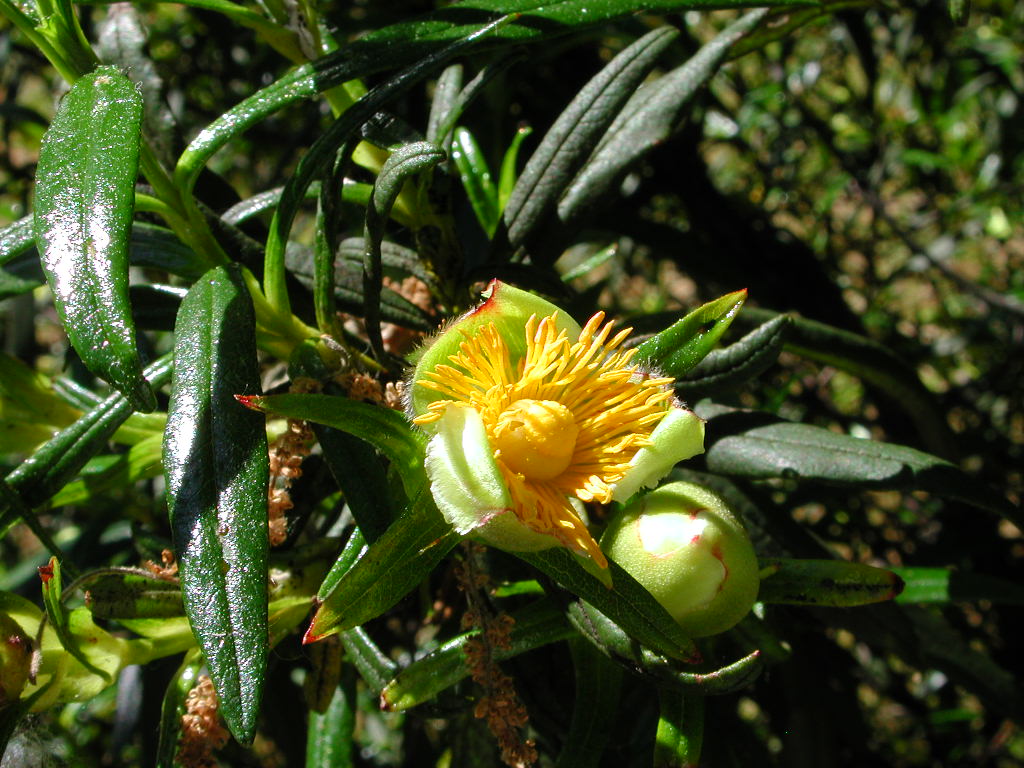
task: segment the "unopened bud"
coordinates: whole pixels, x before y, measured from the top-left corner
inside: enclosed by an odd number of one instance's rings
[[[636,500],[611,521],[601,541],[603,551],[646,588],[692,638],[713,635],[731,628],[749,611],[756,599],[759,587],[758,562],[746,531],[719,496],[692,483],[676,482],[664,486]]]

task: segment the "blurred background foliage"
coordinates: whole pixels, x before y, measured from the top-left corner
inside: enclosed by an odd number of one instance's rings
[[[1019,505],[1024,477],[1024,5],[1010,0],[975,0],[963,27],[952,23],[943,2],[913,0],[899,5],[853,3],[737,57],[699,93],[686,123],[624,180],[620,198],[590,221],[556,266],[565,275],[599,253],[570,283],[574,290],[616,315],[672,315],[728,291],[747,288],[751,297],[735,328],[747,331],[771,311],[791,312],[877,341],[921,380],[916,402],[873,378],[831,366],[827,350],[809,351],[797,338],[761,378],[714,399],[854,435],[908,445],[948,458]],[[709,699],[704,752],[708,765],[863,766],[1019,765],[1024,759],[1018,712],[996,705],[884,642],[872,623],[898,618],[883,611],[823,617],[781,611],[774,617],[790,656],[742,694]],[[773,525],[801,524],[809,557],[825,546],[853,561],[893,567],[933,565],[1019,581],[1023,545],[1019,528],[954,501],[939,503],[925,493],[808,487],[783,480],[741,483],[743,492]],[[289,63],[250,32],[211,12],[162,3],[86,6],[82,19],[88,37],[110,46],[141,46],[154,66],[164,107],[150,112],[172,158],[203,125],[282,73]],[[527,125],[540,137],[584,83],[618,51],[654,25],[676,25],[684,33],[663,58],[664,67],[679,65],[737,14],[722,12],[639,17],[536,47],[493,80],[463,117],[495,170],[517,131]],[[55,110],[62,83],[37,52],[0,21],[0,227],[27,215],[40,139]],[[332,118],[325,104],[301,103],[262,121],[215,157],[199,196],[217,211],[283,182]],[[153,752],[154,729],[112,727],[135,686],[123,683],[90,701],[33,719],[19,738],[27,754],[69,765],[134,764]],[[441,699],[432,710],[384,717],[363,691],[360,764],[419,766],[442,745],[490,745],[484,725]],[[111,490],[99,504],[66,507],[61,540],[72,540],[81,563],[132,564],[130,529],[166,532],[166,512],[150,484]],[[299,765],[305,726],[292,664],[303,652],[293,637],[273,651],[262,732],[252,752],[227,747],[225,765]],[[1,304],[4,350],[44,372],[92,381],[67,345],[50,304],[25,293]],[[937,607],[960,639],[1021,679],[1020,595],[999,603],[965,601]],[[549,647],[508,663],[541,740],[564,729],[569,713],[561,703],[573,684],[566,650]],[[343,39],[434,8],[424,0],[325,3],[322,18]],[[637,714],[618,723],[604,765],[648,764],[639,751],[657,716],[645,685],[626,686],[622,711]],[[378,644],[412,655],[427,647],[446,619],[421,627],[419,607],[440,598],[424,589],[419,601],[373,623]],[[31,537],[17,529],[0,544],[2,588],[30,592],[46,555]],[[421,129],[427,125],[431,88],[420,87],[389,107],[399,118]],[[488,247],[465,197],[456,189],[456,220],[463,242]],[[169,660],[135,671],[146,687],[165,685],[177,664]],[[155,305],[140,326],[165,330],[174,316]],[[141,699],[140,723],[159,721],[159,699]],[[355,208],[342,227],[361,235],[362,217]],[[7,271],[31,279],[32,263],[15,262]],[[311,213],[295,229],[312,239]],[[144,24],[149,37],[133,38],[135,24]],[[450,598],[451,584],[432,585]]]

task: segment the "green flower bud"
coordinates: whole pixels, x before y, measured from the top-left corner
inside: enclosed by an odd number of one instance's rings
[[[646,588],[692,638],[713,635],[731,628],[749,611],[756,599],[759,587],[758,562],[746,531],[721,498],[706,489],[690,483],[674,481],[634,501],[613,518],[601,540],[603,551]]]

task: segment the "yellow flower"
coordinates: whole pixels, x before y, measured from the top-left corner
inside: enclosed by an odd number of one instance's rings
[[[561,545],[588,556],[604,569],[608,563],[580,516],[580,502],[622,502],[642,486],[657,481],[679,460],[702,451],[703,425],[700,419],[674,402],[670,379],[644,372],[631,362],[634,352],[620,348],[631,329],[613,334],[613,323],[602,324],[605,315],[599,312],[581,329],[546,301],[496,282],[488,303],[446,331],[459,334],[417,367],[413,386],[429,392],[413,393],[414,422],[434,434],[428,445],[426,467],[436,503],[448,520],[462,533],[474,532],[490,543],[511,550],[531,550]],[[536,310],[551,309],[541,317]]]

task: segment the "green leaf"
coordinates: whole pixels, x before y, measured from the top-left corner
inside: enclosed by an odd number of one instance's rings
[[[894,599],[903,589],[903,580],[892,571],[867,565],[835,560],[784,559],[761,560],[762,578],[758,599],[764,603],[840,607],[850,607]]]
[[[479,629],[461,634],[444,643],[434,651],[399,671],[383,688],[380,694],[381,708],[388,712],[402,711],[429,701],[443,691],[469,676],[471,671],[467,664],[466,649],[468,640],[479,635]],[[550,600],[541,600],[511,614],[515,622],[510,633],[509,646],[494,648],[494,661],[501,661],[529,651],[573,636],[574,632],[565,620],[563,613]]]
[[[665,330],[655,335],[638,346],[635,362],[669,376],[682,377],[705,358],[730,325],[748,297],[746,289],[720,297],[697,308]]]
[[[705,458],[709,471],[718,474],[761,479],[783,478],[876,489],[922,490],[969,504],[1005,517],[1018,525],[1024,525],[1024,516],[1016,506],[949,462],[912,448],[851,437],[814,426],[788,422],[766,413],[738,411],[705,403],[697,406],[698,415],[708,420]]]
[[[290,394],[240,398],[247,406],[283,417],[313,422],[334,428],[352,435],[371,444],[396,466],[409,498],[415,497],[427,481],[423,468],[425,437],[412,427],[403,415],[395,411],[342,397],[322,394]]]
[[[605,134],[600,143],[558,202],[558,215],[563,223],[573,222],[585,215],[595,202],[605,196],[633,163],[656,146],[667,140],[678,127],[688,104],[694,95],[719,69],[731,46],[756,27],[767,13],[767,9],[757,9],[747,13],[706,44],[685,64],[637,91],[625,106]]]
[[[676,393],[692,402],[707,396],[716,396],[747,383],[765,371],[776,361],[786,339],[792,320],[788,315],[780,315],[760,326],[726,348],[713,350],[681,379],[675,382]]]
[[[347,145],[353,138],[357,130],[389,101],[407,90],[426,77],[438,67],[465,50],[480,38],[507,24],[509,17],[503,17],[497,21],[471,33],[424,57],[373,89],[340,116],[313,144],[299,162],[295,172],[286,185],[272,221],[266,247],[265,270],[265,285],[268,302],[280,312],[288,308],[288,297],[284,283],[284,253],[291,227],[306,190],[316,175],[321,175],[337,155],[347,155]],[[375,210],[375,206],[369,206],[368,211]],[[385,202],[386,195],[382,195],[381,202]]]
[[[107,441],[128,418],[132,412],[132,406],[122,394],[116,393],[105,399],[75,422],[57,434],[11,473],[5,480],[29,508],[37,506],[60,490],[89,460],[105,446]],[[171,357],[167,355],[146,368],[145,375],[153,386],[160,386],[171,377]],[[11,509],[0,498],[0,535],[4,534],[17,519],[17,512]]]
[[[493,236],[496,229],[499,217],[498,193],[485,157],[474,136],[466,127],[456,127],[451,146],[451,158],[459,174],[460,180],[479,223],[488,236]]]
[[[357,707],[356,694],[356,675],[344,676],[342,682],[336,689],[326,711],[321,714],[310,709],[307,731],[306,754],[306,765],[322,768],[351,768],[356,764],[352,756],[356,746],[354,735],[356,724]]]
[[[249,295],[237,269],[213,268],[192,287],[181,306],[175,331],[175,369],[164,447],[168,502],[186,612],[206,658],[226,723],[238,742],[250,744],[255,732],[266,667],[268,644],[267,577],[268,538],[267,521],[268,451],[263,418],[240,406],[234,396],[254,394],[260,389],[255,343],[255,319]]]
[[[554,768],[584,768],[597,765],[614,727],[619,706],[622,686],[623,671],[620,666],[612,662],[590,643],[579,637],[570,637],[569,646],[573,662],[575,685],[574,707],[570,726],[557,761]]]
[[[655,65],[658,57],[678,36],[678,32],[670,27],[663,27],[650,32],[626,48],[589,81],[557,119],[530,158],[511,194],[503,213],[510,243],[516,246],[523,244],[529,236],[553,211],[555,203],[570,183],[618,112]]]
[[[688,658],[692,649],[692,641],[683,634],[681,629],[654,597],[624,570],[612,561],[608,568],[612,584],[611,588],[585,569],[569,551],[562,548],[554,548],[538,552],[513,553],[543,572],[562,587],[587,601],[617,624],[635,640],[657,652],[673,658]]]
[[[282,108],[353,79],[409,65],[440,47],[482,32],[486,35],[469,39],[475,48],[494,48],[540,41],[568,34],[642,12],[658,13],[704,8],[748,7],[746,0],[648,0],[644,2],[625,2],[614,0],[465,0],[455,8],[446,8],[371,32],[319,60],[296,68],[274,83],[258,91],[219,117],[199,134],[180,157],[175,174],[184,193],[191,190],[200,172],[212,155],[234,138]],[[807,0],[781,0],[777,6],[803,5]],[[511,21],[488,29],[494,20],[503,18],[506,13]]]
[[[130,486],[139,480],[155,477],[161,473],[161,453],[162,435],[153,434],[131,446],[127,452],[108,457],[103,457],[90,461],[82,470],[82,477],[66,485],[51,498],[51,506],[58,507],[73,504],[79,504],[98,497],[113,489],[122,489]],[[91,467],[96,462],[96,468]]]
[[[313,642],[338,632],[356,627],[382,614],[400,600],[424,578],[461,539],[438,512],[426,487],[422,487],[411,506],[365,553],[326,596],[316,613],[304,639],[305,643]]]
[[[446,157],[443,150],[428,142],[416,142],[404,146],[394,151],[385,162],[376,181],[370,204],[367,208],[364,228],[363,281],[364,315],[368,337],[378,359],[383,359],[384,353],[380,325],[380,299],[383,275],[381,260],[381,246],[388,217],[406,179],[443,161]]]
[[[503,156],[500,168],[498,184],[498,206],[499,216],[505,209],[511,196],[517,180],[517,166],[519,153],[523,142],[532,134],[532,129],[528,126],[519,126],[509,146]]]
[[[345,651],[346,658],[355,666],[363,680],[375,696],[380,696],[381,692],[396,673],[398,666],[374,644],[367,633],[360,626],[340,633],[340,641]]]
[[[53,629],[63,649],[77,660],[87,670],[103,678],[107,684],[114,681],[107,672],[96,667],[82,651],[79,638],[72,633],[70,614],[63,602],[63,589],[61,567],[59,560],[55,557],[51,557],[49,563],[39,569],[43,602],[49,624]]]
[[[747,686],[760,674],[763,666],[760,652],[756,651],[722,667],[715,668],[707,663],[699,663],[699,651],[691,644],[688,650],[689,658],[667,658],[636,642],[620,625],[584,600],[571,602],[567,611],[568,618],[580,635],[611,659],[660,686],[669,686],[685,691],[707,695],[729,693]]]
[[[128,295],[128,245],[134,206],[134,186],[138,170],[142,101],[134,85],[114,67],[102,67],[77,81],[62,102],[41,146],[36,178],[35,231],[37,245],[59,315],[72,344],[90,370],[126,395],[137,410],[152,411],[157,401],[142,371]]]
[[[1024,586],[1016,582],[982,574],[960,572],[944,568],[914,567],[892,568],[892,571],[906,583],[903,592],[895,598],[897,603],[941,603],[988,601],[995,604],[1024,605]]]
[[[658,690],[659,706],[659,718],[655,737],[654,758],[654,767],[659,768],[666,766],[695,766],[699,765],[704,732],[704,696],[662,688]]]

